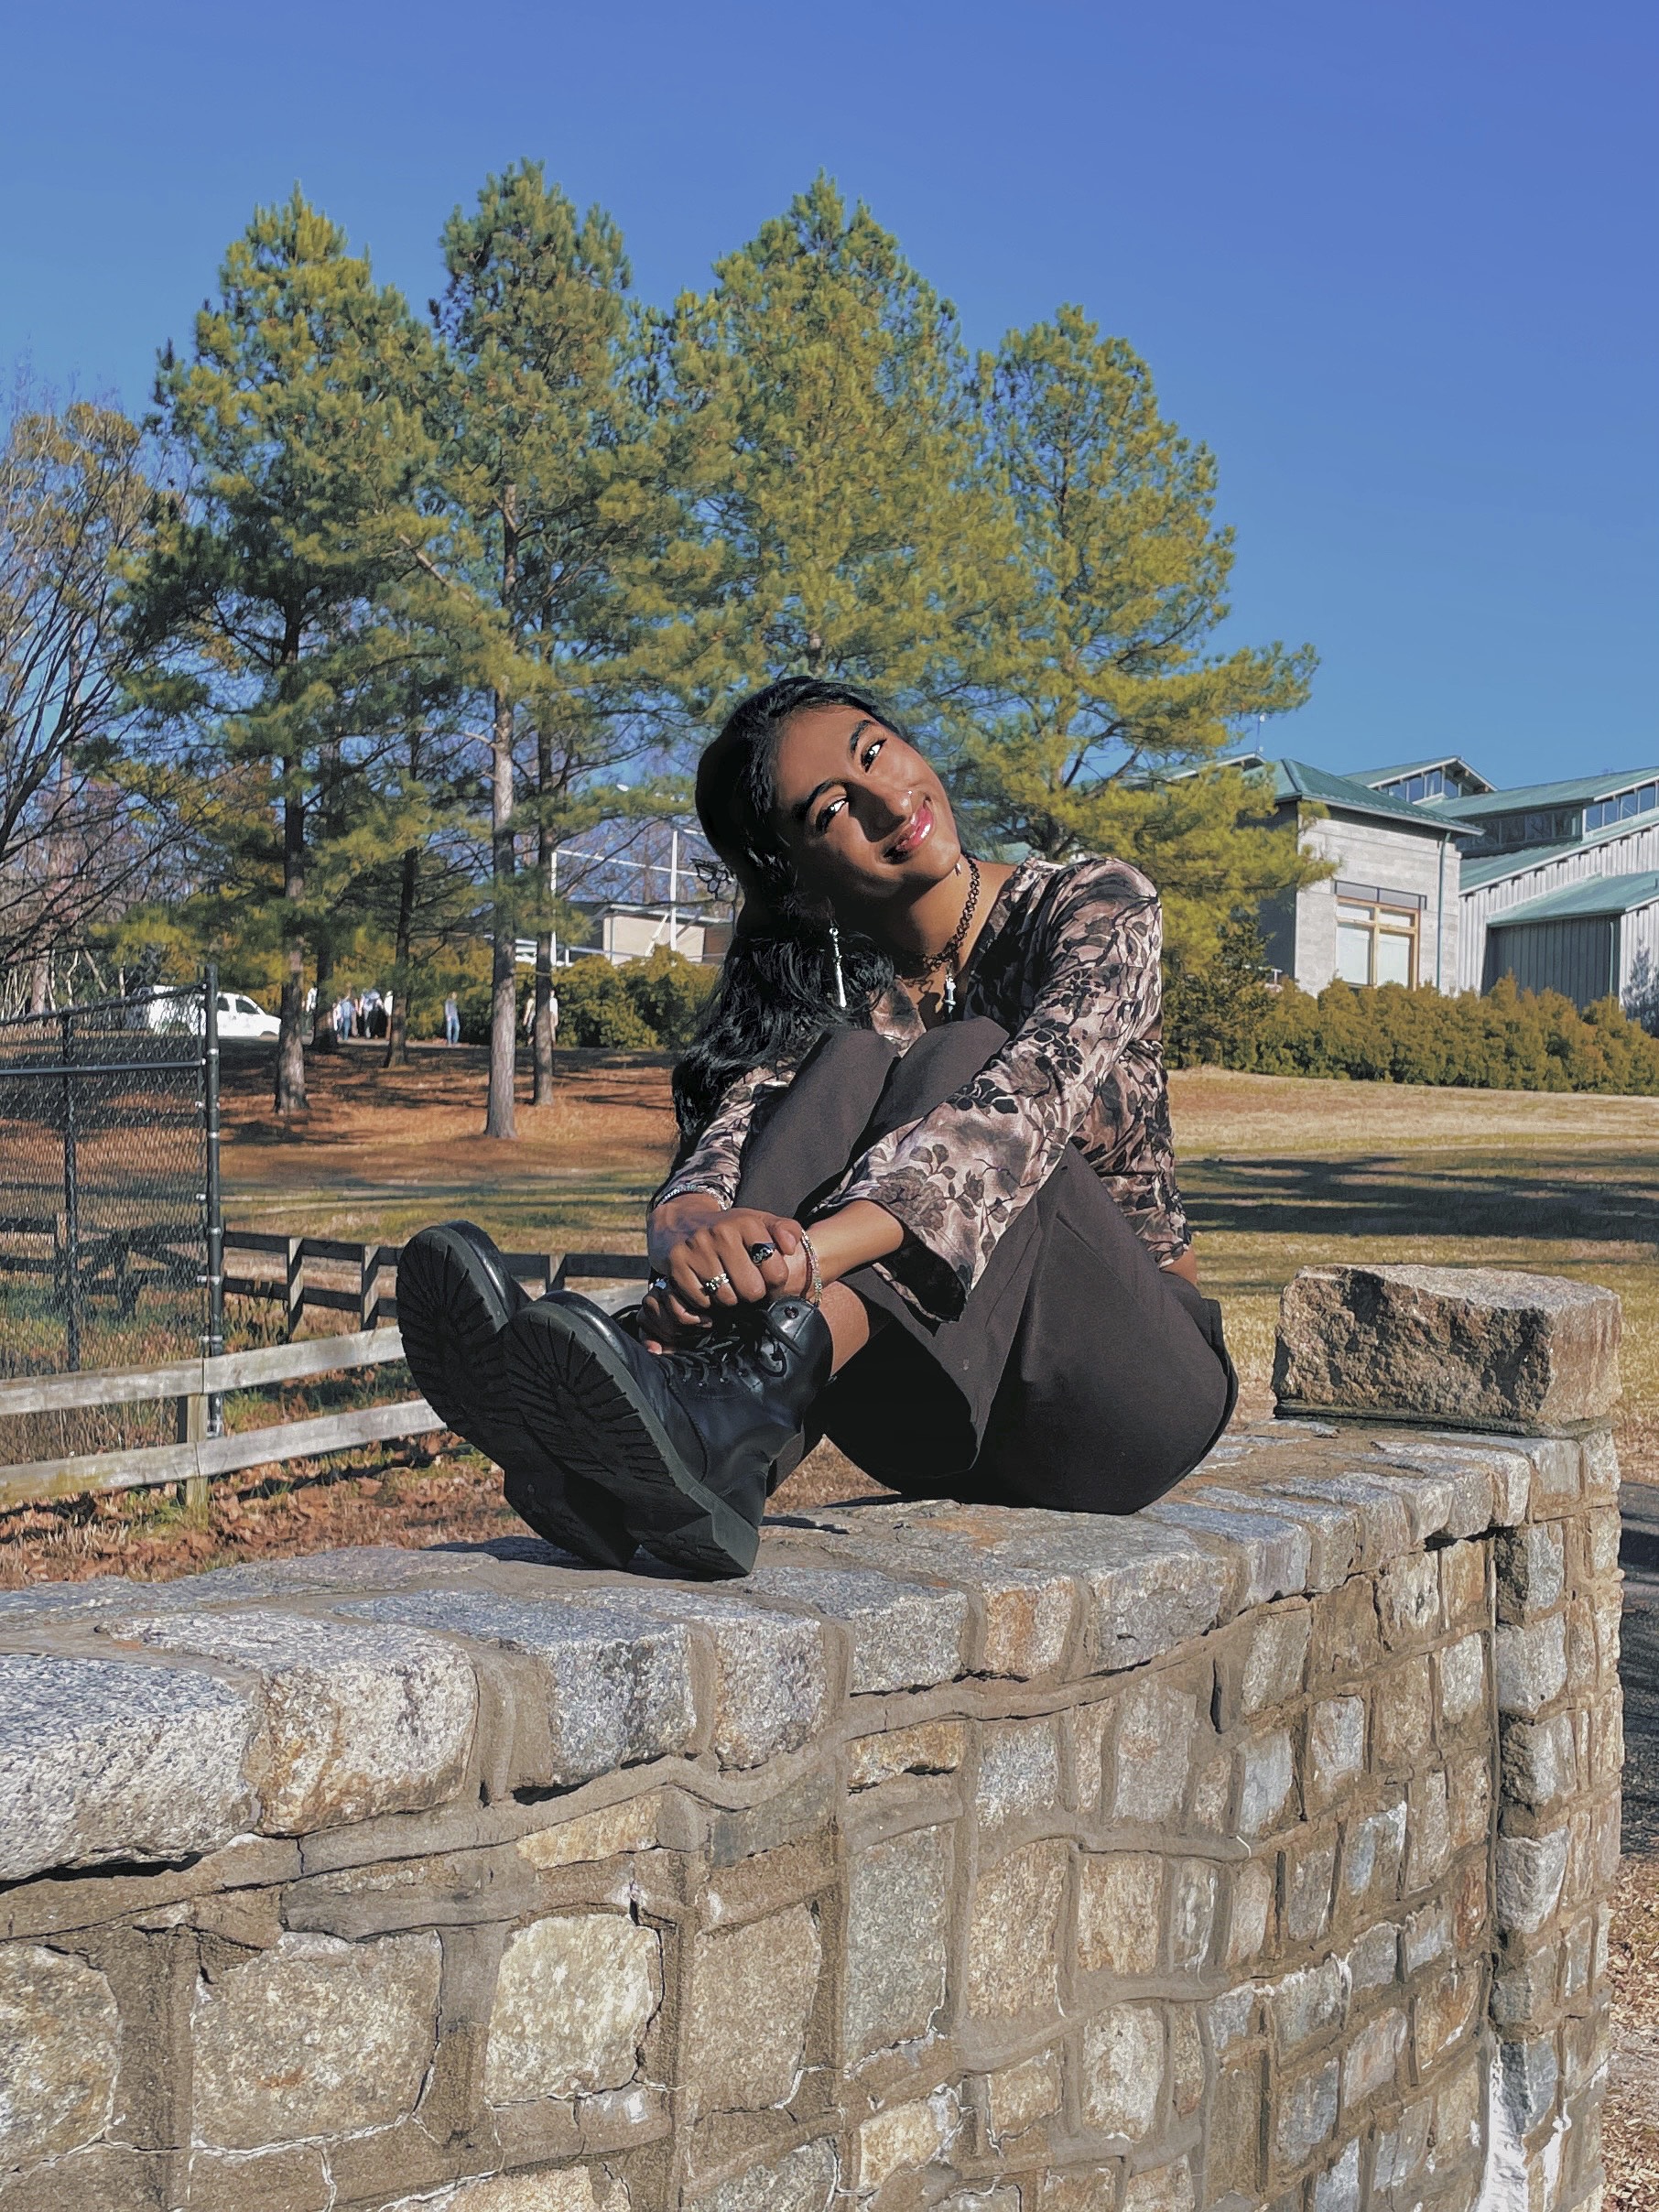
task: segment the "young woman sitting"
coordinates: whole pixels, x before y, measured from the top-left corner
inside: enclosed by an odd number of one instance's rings
[[[508,1500],[533,1528],[591,1562],[620,1567],[639,1545],[678,1572],[730,1577],[751,1568],[768,1492],[820,1435],[902,1494],[1124,1514],[1159,1496],[1201,1458],[1230,1419],[1237,1388],[1215,1305],[1200,1296],[1175,1172],[1160,1027],[1160,909],[1151,884],[1119,859],[981,862],[963,851],[941,780],[890,713],[854,686],[789,678],[738,707],[699,762],[696,808],[710,842],[739,878],[744,905],[715,995],[673,1083],[682,1143],[648,1216],[652,1286],[637,1313],[614,1318],[571,1293],[528,1299],[482,1231],[462,1222],[424,1231],[405,1248],[398,1309],[412,1373],[439,1415],[503,1466]]]

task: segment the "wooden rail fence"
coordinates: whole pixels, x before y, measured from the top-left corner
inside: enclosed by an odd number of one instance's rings
[[[281,1304],[290,1339],[308,1312],[346,1313],[354,1317],[359,1331],[394,1324],[396,1319],[395,1279],[401,1246],[309,1237],[295,1238],[227,1228],[224,1234],[225,1294]],[[515,1278],[537,1294],[578,1281],[645,1281],[648,1272],[644,1255],[578,1251],[566,1252],[508,1252],[503,1256]]]
[[[139,1369],[91,1371],[0,1381],[0,1422],[5,1417],[172,1400],[178,1404],[178,1442],[0,1466],[0,1511],[50,1498],[181,1483],[187,1503],[204,1503],[212,1477],[427,1433],[444,1426],[423,1399],[410,1399],[223,1434],[214,1432],[223,1394],[388,1363],[402,1358],[402,1338],[396,1326],[395,1274],[401,1247],[226,1231],[226,1256],[279,1260],[278,1268],[226,1278],[228,1294],[282,1302],[289,1342]],[[643,1256],[597,1252],[504,1254],[515,1276],[531,1289],[561,1288],[575,1281],[642,1282],[648,1272]],[[301,1318],[311,1310],[355,1315],[357,1329],[292,1340]],[[318,1281],[313,1267],[355,1274],[355,1282]],[[621,1304],[632,1294],[625,1290],[589,1293],[606,1305]]]

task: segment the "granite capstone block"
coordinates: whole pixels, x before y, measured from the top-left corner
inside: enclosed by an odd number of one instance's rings
[[[1005,1509],[955,1506],[938,1510],[906,1504],[815,1511],[793,1518],[821,1532],[830,1563],[885,1572],[900,1580],[921,1573],[974,1600],[981,1623],[972,1665],[976,1673],[1020,1680],[1043,1678],[1059,1670],[1071,1643],[1077,1602],[1076,1580],[1063,1569],[1033,1567],[1007,1555],[1008,1523],[1025,1518]],[[798,1564],[800,1552],[791,1545],[788,1561]]]
[[[125,1619],[109,1632],[123,1642],[222,1662],[257,1674],[264,1709],[248,1761],[261,1805],[259,1826],[266,1833],[290,1835],[439,1805],[458,1793],[467,1769],[478,1711],[477,1678],[465,1654],[439,1639],[396,1626],[358,1626],[254,1609]]]
[[[663,1622],[680,1622],[705,1637],[713,1655],[716,1684],[711,1728],[712,1748],[722,1765],[744,1770],[800,1748],[821,1729],[828,1717],[829,1669],[824,1630],[817,1621],[721,1594],[655,1585],[642,1580],[636,1587],[616,1588],[580,1604],[605,1615],[608,1626],[634,1634]]]
[[[1356,1513],[1340,1503],[1281,1491],[1262,1493],[1241,1490],[1224,1482],[1201,1479],[1212,1461],[1207,1460],[1173,1496],[1242,1517],[1257,1517],[1267,1522],[1275,1534],[1277,1523],[1289,1523],[1308,1540],[1303,1586],[1310,1596],[1339,1587],[1351,1572],[1361,1539]]]
[[[552,1756],[543,1780],[549,1784],[573,1784],[623,1765],[690,1751],[697,1737],[690,1630],[671,1621],[641,1621],[634,1611],[597,1602],[564,1603],[556,1596],[538,1605],[477,1589],[404,1594],[339,1609],[379,1621],[406,1623],[527,1656],[537,1664],[544,1682]]]
[[[1307,1500],[1350,1512],[1357,1538],[1356,1566],[1371,1569],[1404,1552],[1412,1543],[1412,1523],[1403,1481],[1397,1486],[1378,1476],[1344,1471],[1325,1475],[1281,1474],[1273,1479],[1270,1496]]]
[[[1144,1510],[1145,1520],[1227,1540],[1232,1554],[1242,1561],[1243,1571],[1234,1601],[1242,1608],[1303,1592],[1307,1586],[1312,1546],[1308,1534],[1291,1519],[1263,1513],[1243,1513],[1230,1512],[1210,1497],[1165,1499]]]
[[[856,1695],[932,1686],[953,1679],[965,1670],[970,1613],[965,1592],[900,1580],[873,1571],[782,1564],[763,1558],[744,1587],[759,1597],[782,1599],[848,1627],[852,1643],[850,1688]]]
[[[168,1860],[212,1850],[254,1824],[258,1803],[247,1768],[259,1713],[255,1686],[196,1670],[108,1661],[90,1656],[0,1654],[0,1880],[18,1881],[51,1869],[90,1866],[111,1860]]]
[[[1616,1296],[1594,1286],[1513,1271],[1353,1264],[1303,1269],[1282,1295],[1273,1385],[1280,1401],[1346,1412],[1385,1411],[1423,1422],[1524,1428],[1606,1420],[1617,1401],[1620,1308]]]

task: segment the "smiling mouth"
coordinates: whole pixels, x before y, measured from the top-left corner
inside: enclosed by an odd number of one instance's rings
[[[893,840],[887,850],[889,859],[903,860],[914,852],[930,833],[934,824],[933,813],[929,804],[924,800],[918,807],[903,831]]]

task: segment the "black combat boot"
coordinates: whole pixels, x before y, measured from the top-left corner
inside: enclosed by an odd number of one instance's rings
[[[688,1574],[722,1578],[746,1574],[754,1565],[772,1469],[788,1454],[831,1372],[832,1347],[829,1327],[816,1308],[795,1297],[738,1309],[695,1349],[652,1353],[623,1324],[579,1296],[555,1292],[515,1316],[502,1337],[518,1417],[570,1477],[602,1484],[620,1505],[628,1534],[664,1563]]]
[[[440,1418],[502,1468],[506,1501],[537,1534],[591,1564],[613,1568],[625,1565],[634,1548],[618,1505],[604,1491],[566,1474],[516,1416],[508,1386],[502,1333],[509,1319],[535,1304],[512,1276],[493,1241],[472,1222],[455,1221],[423,1230],[405,1245],[398,1264],[397,1308],[406,1357],[417,1386]]]

